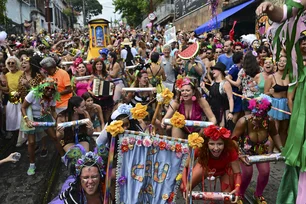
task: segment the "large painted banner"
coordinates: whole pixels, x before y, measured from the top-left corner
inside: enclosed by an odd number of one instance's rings
[[[176,193],[181,182],[182,172],[189,152],[188,141],[179,139],[171,138],[164,136],[151,136],[147,134],[131,131],[127,131],[120,136],[118,147],[118,159],[116,179],[116,203],[125,204],[139,204],[156,203],[160,204],[169,203],[175,203]]]

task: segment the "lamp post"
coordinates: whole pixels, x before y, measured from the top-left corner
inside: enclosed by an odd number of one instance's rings
[[[85,0],[83,0],[83,23],[85,28],[86,22],[86,15],[85,4]]]

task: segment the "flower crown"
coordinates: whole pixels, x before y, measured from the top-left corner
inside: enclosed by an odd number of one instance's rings
[[[76,170],[76,174],[78,177],[81,173],[82,168],[88,166],[94,166],[94,165],[98,166],[101,176],[103,176],[105,174],[104,169],[105,166],[103,161],[102,157],[101,157],[94,153],[90,151],[91,152],[88,152],[79,159],[78,160],[75,165]],[[92,163],[91,165],[87,165],[88,163]]]
[[[262,94],[257,98],[251,99],[249,102],[249,104],[248,109],[251,110],[252,114],[255,116],[259,117],[267,115],[267,113],[271,108],[271,103],[272,101],[270,97],[264,94]]]
[[[180,91],[181,91],[181,90],[184,85],[189,85],[190,83],[193,87],[194,85],[194,83],[189,79],[191,78],[185,77],[180,76],[182,75],[178,75],[176,82],[176,89]]]
[[[223,127],[219,127],[215,125],[211,125],[206,128],[205,128],[203,132],[205,136],[215,141],[219,139],[220,138],[225,139],[229,139],[231,134],[230,130],[227,129]]]

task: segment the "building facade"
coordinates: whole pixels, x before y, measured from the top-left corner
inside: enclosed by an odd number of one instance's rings
[[[51,32],[61,29],[68,29],[68,20],[67,16],[62,11],[69,6],[65,0],[48,0],[50,1],[42,0],[8,0],[6,6],[6,14],[7,18],[11,19],[10,24],[2,27],[5,27],[8,33],[37,32],[35,33],[39,32],[43,29],[48,31],[47,7],[46,2],[49,2],[50,24]]]

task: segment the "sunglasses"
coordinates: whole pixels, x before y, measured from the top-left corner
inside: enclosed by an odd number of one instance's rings
[[[14,62],[9,62],[6,64],[10,65],[14,65],[16,63]]]
[[[209,52],[206,52],[207,55],[208,53],[208,55],[213,53]]]
[[[215,52],[218,54],[223,53],[221,52]]]
[[[55,91],[55,88],[49,87],[45,87],[45,90],[50,91]]]

